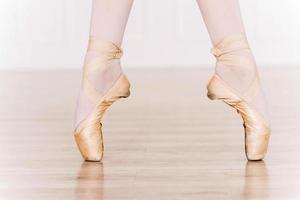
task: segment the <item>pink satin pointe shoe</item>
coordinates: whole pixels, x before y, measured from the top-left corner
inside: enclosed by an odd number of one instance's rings
[[[221,100],[230,106],[237,110],[237,111],[241,116],[243,120],[243,124],[245,135],[245,152],[248,160],[262,160],[266,154],[271,130],[266,120],[255,108],[251,103],[258,94],[261,88],[258,74],[257,74],[247,90],[242,93],[238,92],[227,84],[216,72],[211,78],[207,85],[207,96],[212,100]],[[223,40],[212,49],[212,52],[216,58],[218,63],[226,65],[241,65],[246,67],[254,64],[253,61],[248,59],[236,52],[245,49],[249,49],[249,47],[246,38],[242,35],[234,35],[223,39]]]
[[[130,84],[127,78],[123,72],[122,72],[117,80],[109,90],[103,95],[98,92],[92,83],[90,79],[90,75],[98,68],[114,60],[115,59],[119,59],[122,55],[122,50],[116,45],[110,42],[95,39],[91,38],[90,40],[88,49],[102,53],[100,55],[89,62],[84,66],[83,78],[82,83],[82,89],[84,93],[88,98],[88,99],[94,103],[94,109],[90,113],[87,118],[80,122],[74,133],[75,140],[82,156],[86,161],[101,161],[103,157],[104,146],[103,144],[102,125],[101,121],[104,114],[107,109],[117,100],[121,98],[127,98],[130,94]]]

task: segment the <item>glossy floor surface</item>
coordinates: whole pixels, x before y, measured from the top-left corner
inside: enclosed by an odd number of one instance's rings
[[[281,68],[287,70],[273,70],[267,69],[262,71],[266,93],[269,99],[273,132],[271,138],[269,152],[264,162],[247,162],[244,154],[242,121],[234,110],[220,102],[211,102],[206,97],[206,82],[213,70],[188,69],[136,70],[125,70],[132,84],[132,94],[130,98],[122,100],[113,105],[104,118],[105,157],[102,163],[93,163],[83,162],[74,142],[72,134],[72,120],[79,83],[79,71],[66,70],[40,71],[1,71],[0,78],[0,199],[7,200],[51,200],[61,199],[68,200],[172,200],[178,199],[229,200],[283,200],[300,199],[300,89],[300,70]]]

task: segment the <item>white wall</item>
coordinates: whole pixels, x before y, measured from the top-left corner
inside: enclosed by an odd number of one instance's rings
[[[30,68],[34,67],[45,68],[77,68],[81,66],[88,36],[91,0],[0,0],[0,68]],[[125,51],[123,65],[127,67],[145,67],[154,66],[158,67],[173,66],[179,66],[184,67],[192,65],[212,65],[213,58],[209,53],[210,44],[208,36],[195,0],[136,0],[129,21],[123,47]],[[295,0],[240,0],[243,14],[248,33],[248,37],[259,64],[266,66],[280,66],[295,65],[300,64],[300,1]]]

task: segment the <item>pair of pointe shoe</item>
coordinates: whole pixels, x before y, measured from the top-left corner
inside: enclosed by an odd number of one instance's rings
[[[233,89],[215,73],[211,78],[207,85],[207,96],[212,100],[221,100],[235,109],[241,116],[243,120],[243,124],[245,135],[245,152],[248,160],[262,160],[267,152],[268,144],[270,133],[270,129],[268,125],[261,114],[253,107],[249,103],[257,94],[260,88],[260,85],[258,75],[249,88],[244,94],[240,94]],[[101,161],[103,156],[104,146],[103,147],[102,125],[101,120],[106,109],[117,100],[121,98],[127,98],[130,94],[130,84],[124,73],[122,73],[111,89],[103,96],[100,97],[93,89],[91,84],[86,76],[83,79],[83,89],[95,103],[95,107],[91,114],[80,124],[80,128],[76,129],[74,134],[76,142],[83,158],[87,161]],[[236,35],[225,38],[217,45],[212,49],[212,53],[216,56],[218,62],[239,61],[246,65],[249,63],[246,59],[234,54],[236,51],[249,48],[246,40],[243,35]],[[102,51],[108,59],[105,60],[113,60],[121,57],[122,51],[118,46],[112,43],[103,41],[91,40],[89,46],[95,50]],[[100,45],[105,43],[111,47],[107,52],[103,51],[103,47]],[[86,70],[90,69],[87,65]]]

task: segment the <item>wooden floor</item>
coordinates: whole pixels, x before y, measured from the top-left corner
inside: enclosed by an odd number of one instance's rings
[[[270,200],[300,200],[300,107],[300,70],[284,68],[273,70],[267,69],[262,72],[266,92],[269,99],[273,131],[268,154],[264,162],[247,162],[244,151],[242,122],[236,112],[221,102],[211,102],[206,97],[206,82],[212,70],[188,69],[138,70],[125,70],[132,83],[132,94],[130,98],[119,101],[105,115],[104,123],[105,155],[103,163],[91,163],[83,162],[74,142],[72,134],[72,121],[80,75],[78,71],[70,70],[36,71],[1,71],[0,78],[0,200],[54,200],[58,199],[69,200],[192,200]]]

